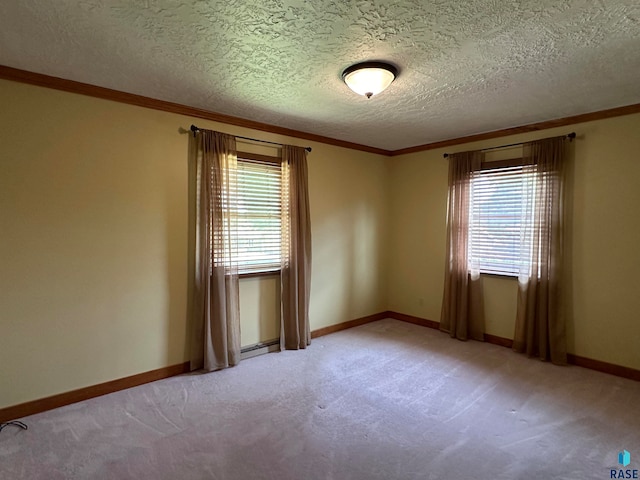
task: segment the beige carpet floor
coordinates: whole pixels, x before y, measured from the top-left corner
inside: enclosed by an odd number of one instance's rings
[[[617,464],[617,453],[625,448],[632,455],[628,469],[640,468],[640,383],[576,367],[559,367],[521,356],[501,346],[453,340],[441,332],[393,320],[383,320],[313,340],[308,350],[268,354],[243,361],[239,366],[220,372],[179,376],[25,418],[29,431],[6,427],[0,434],[0,479],[280,479],[607,479]]]

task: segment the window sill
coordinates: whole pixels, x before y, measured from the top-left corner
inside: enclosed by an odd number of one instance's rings
[[[259,277],[278,276],[280,275],[280,270],[275,270],[271,271],[257,272],[239,273],[238,276],[240,279],[251,278]]]
[[[512,274],[514,275],[506,274],[488,273],[484,272],[480,272],[480,275],[483,276],[499,278],[516,280],[518,279],[518,275]]]

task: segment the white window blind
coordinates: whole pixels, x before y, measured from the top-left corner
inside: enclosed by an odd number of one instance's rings
[[[532,184],[535,180],[535,173],[520,166],[505,167],[483,170],[474,173],[471,180],[471,191],[468,247],[469,269],[487,273],[512,276],[517,276],[521,266],[529,264],[533,215],[533,205],[526,196],[532,193]]]
[[[237,217],[238,235],[237,242],[238,265],[239,273],[255,273],[279,270],[281,261],[281,164],[262,162],[238,158],[238,200]]]

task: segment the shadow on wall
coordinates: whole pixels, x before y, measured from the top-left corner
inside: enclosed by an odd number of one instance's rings
[[[361,201],[351,209],[351,224],[354,228],[349,240],[351,264],[348,269],[349,275],[348,285],[349,297],[353,301],[349,308],[350,318],[374,312],[366,312],[356,311],[358,305],[371,304],[371,292],[379,291],[377,284],[380,279],[379,256],[377,252],[382,248],[378,245],[382,235],[371,206]],[[371,305],[376,312],[384,308],[381,304],[378,309]]]
[[[312,217],[314,266],[312,282],[311,307],[311,317],[312,329],[345,321],[377,312],[386,306],[384,299],[378,298],[381,272],[380,263],[380,245],[381,227],[372,206],[363,201],[324,210],[329,214],[324,218]]]
[[[258,324],[258,338],[259,342],[269,341],[279,338],[280,334],[281,312],[281,284],[279,275],[260,279],[258,294],[258,316],[257,320]]]
[[[565,304],[561,306],[565,315],[567,352],[575,352],[574,303],[574,287],[573,283],[575,278],[573,270],[574,267],[573,260],[575,244],[574,226],[575,182],[575,151],[577,142],[575,140],[569,144],[569,153],[567,160],[565,176],[566,180],[564,196],[565,206],[564,243],[565,247],[563,253],[563,269],[564,283],[562,286],[562,300]],[[583,204],[584,200],[582,197],[577,204]],[[581,135],[577,138],[582,141]],[[583,195],[583,190],[580,190],[580,194]]]
[[[188,220],[187,231],[187,266],[186,271],[187,275],[186,282],[187,287],[186,318],[186,332],[184,344],[184,355],[185,361],[190,359],[190,348],[192,333],[194,326],[192,313],[193,311],[193,300],[195,269],[195,234],[196,212],[196,198],[197,193],[196,186],[196,143],[193,135],[188,135],[191,133],[180,128],[178,133],[184,133],[188,136],[187,157],[188,180],[187,193],[187,216]]]
[[[331,214],[323,218],[319,214],[314,215],[314,206],[312,202],[312,216],[311,220],[313,249],[313,259],[310,304],[310,317],[311,329],[344,321],[348,318],[349,305],[344,304],[347,298],[351,304],[352,292],[351,286],[353,282],[352,271],[351,247],[353,240],[352,226],[345,210],[329,209],[324,206],[323,210]]]

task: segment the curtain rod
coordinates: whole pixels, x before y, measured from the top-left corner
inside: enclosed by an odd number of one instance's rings
[[[263,140],[253,138],[249,137],[239,136],[234,136],[237,138],[252,141],[270,144],[274,145],[283,146],[280,143]],[[193,133],[194,137],[195,137],[197,131],[201,130],[200,128],[192,124],[190,128],[190,129]],[[311,152],[313,148],[309,147],[305,147],[305,151]]]
[[[522,145],[528,142],[518,142],[520,143],[516,143],[504,145],[482,149],[480,150],[483,152],[489,151],[491,150],[505,148],[509,147]],[[572,132],[564,136],[567,138],[571,141],[576,137],[576,132]],[[449,157],[449,153],[444,153],[443,156],[445,158]]]

